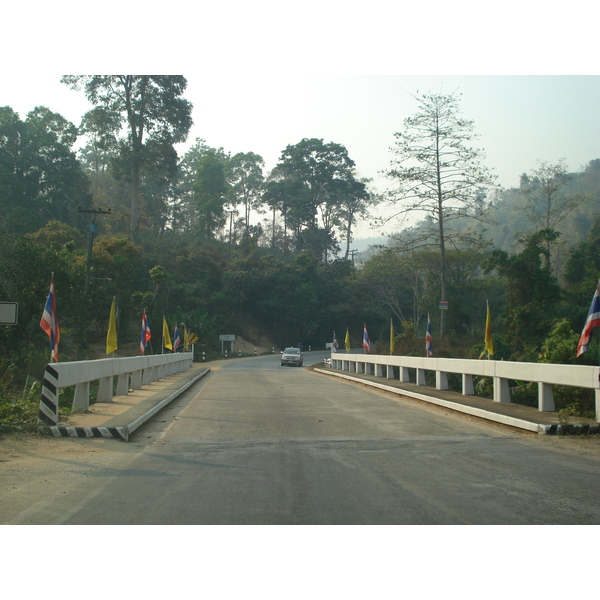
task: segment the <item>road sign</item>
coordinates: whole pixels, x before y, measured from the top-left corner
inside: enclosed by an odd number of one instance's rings
[[[0,302],[0,324],[11,325],[16,325],[18,318],[18,303],[12,302]]]
[[[235,341],[236,335],[224,334],[219,336],[220,341],[228,341],[232,342]]]
[[[440,300],[439,305],[439,309],[442,310],[447,310],[448,308],[448,301],[446,300]]]

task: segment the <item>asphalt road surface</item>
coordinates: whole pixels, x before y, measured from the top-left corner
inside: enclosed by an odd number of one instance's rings
[[[211,363],[212,372],[139,430],[128,444],[114,440],[55,440],[70,447],[97,450],[96,458],[83,460],[75,451],[62,465],[64,489],[34,498],[3,522],[45,524],[574,524],[600,524],[600,456],[563,447],[544,436],[531,435],[311,372],[306,367],[327,354],[305,352],[305,368],[280,367],[279,355]]]

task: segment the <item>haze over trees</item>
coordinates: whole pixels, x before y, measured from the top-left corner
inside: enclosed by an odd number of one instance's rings
[[[390,318],[397,333],[396,353],[423,355],[425,318],[430,313],[437,356],[481,356],[487,300],[492,308],[496,359],[596,361],[597,342],[581,357],[551,351],[552,345],[565,349],[581,330],[600,271],[600,159],[593,159],[577,173],[567,173],[563,163],[541,164],[522,177],[522,186],[489,194],[493,181],[479,151],[470,147],[475,124],[460,117],[458,96],[422,95],[417,112],[397,134],[390,172],[398,214],[423,215],[412,227],[399,229],[386,245],[349,260],[354,229],[383,196],[357,176],[354,161],[341,141],[310,138],[289,141],[274,168],[266,173],[264,160],[250,148],[235,154],[197,139],[181,157],[176,154],[176,141],[187,137],[193,109],[184,96],[187,82],[180,76],[80,76],[64,78],[65,84],[78,86],[96,105],[77,125],[41,106],[22,118],[9,107],[0,107],[0,300],[19,302],[19,327],[0,326],[0,393],[23,385],[23,374],[38,378],[50,356],[39,320],[53,271],[56,285],[61,336],[61,360],[99,357],[113,295],[117,298],[119,354],[136,354],[141,310],[147,311],[153,335],[148,352],[161,352],[161,319],[184,325],[200,337],[197,349],[218,353],[220,333],[234,333],[263,346],[309,345],[320,348],[349,329],[352,345],[360,347],[363,323],[367,324],[375,352],[388,352]],[[111,208],[110,213],[96,215],[89,293],[84,290],[90,220],[78,207]],[[440,298],[449,301],[448,311],[439,311]]]

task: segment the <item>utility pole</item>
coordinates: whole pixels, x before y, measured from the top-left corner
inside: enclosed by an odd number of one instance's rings
[[[90,226],[90,230],[86,269],[86,274],[84,288],[86,296],[89,292],[89,288],[91,279],[90,275],[91,273],[91,264],[94,232],[95,228],[95,219],[97,214],[111,214],[112,210],[109,207],[107,210],[99,209],[89,209],[85,210],[78,206],[77,208],[78,212],[92,214],[92,220]],[[82,332],[82,336],[77,353],[77,360],[82,360],[83,358],[84,335]]]
[[[88,213],[92,214],[92,219],[89,231],[90,231],[88,249],[86,269],[85,287],[84,288],[87,294],[89,291],[90,278],[91,268],[91,263],[93,244],[93,240],[95,228],[95,219],[97,214],[110,214],[113,212],[109,207],[107,210],[99,209],[91,209],[85,210],[80,207],[77,207],[78,212],[83,213]]]
[[[352,258],[352,263],[354,267],[355,265],[355,263],[354,254],[358,252],[358,250],[349,250],[349,254],[351,254]]]

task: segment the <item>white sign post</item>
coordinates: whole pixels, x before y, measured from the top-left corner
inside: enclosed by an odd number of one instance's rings
[[[222,354],[224,354],[224,342],[227,341],[231,342],[231,345],[230,350],[232,354],[233,352],[233,343],[235,340],[236,336],[233,334],[223,334],[219,336],[219,337],[222,347]]]

